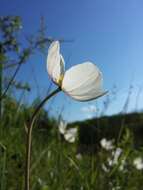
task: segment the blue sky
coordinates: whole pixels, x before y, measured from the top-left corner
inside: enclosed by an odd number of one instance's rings
[[[40,24],[40,17],[43,16],[47,27],[47,35],[57,38],[63,38],[67,40],[73,40],[73,42],[62,44],[61,50],[66,62],[66,67],[67,69],[76,64],[89,60],[97,64],[103,74],[104,80],[104,88],[109,91],[110,95],[114,84],[117,86],[117,94],[115,99],[111,102],[106,114],[113,114],[121,111],[125,102],[129,90],[129,86],[131,83],[134,87],[131,94],[129,107],[128,111],[133,111],[138,103],[138,109],[143,109],[142,93],[138,96],[138,90],[143,88],[143,34],[143,0],[77,0],[79,1],[57,0],[13,0],[11,3],[10,0],[1,0],[0,11],[1,15],[18,15],[22,17],[23,25],[22,33],[25,35],[36,33]],[[25,95],[25,100],[28,102],[37,97],[37,95],[44,97],[49,84],[49,80],[46,69],[46,55],[45,57],[37,53],[37,55],[33,56],[27,64],[25,64],[16,78],[23,81],[28,81],[32,87],[31,93]],[[106,96],[96,101],[81,103],[72,100],[62,93],[51,101],[50,109],[48,103],[45,107],[50,110],[51,114],[56,114],[63,110],[63,115],[65,119],[69,121],[78,120],[93,116],[96,112],[91,114],[84,108],[93,105],[102,109],[102,105],[106,98]],[[36,85],[40,86],[37,93]],[[34,83],[36,78],[37,84]]]

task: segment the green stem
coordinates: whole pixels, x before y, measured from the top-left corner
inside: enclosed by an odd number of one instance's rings
[[[61,91],[61,88],[59,87],[50,94],[49,94],[38,106],[35,110],[31,118],[30,123],[28,128],[27,137],[26,152],[26,164],[25,179],[25,190],[30,190],[30,166],[31,156],[31,152],[32,136],[32,131],[35,120],[37,115],[42,107],[46,102],[49,99],[56,94]]]

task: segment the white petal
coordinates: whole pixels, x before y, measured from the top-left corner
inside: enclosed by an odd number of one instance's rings
[[[73,143],[75,140],[77,133],[77,128],[72,128],[68,129],[64,135],[65,140],[66,140],[71,143]]]
[[[60,53],[60,45],[58,41],[54,41],[50,46],[48,52],[47,63],[47,67],[48,73],[52,79],[55,83],[59,83],[58,82],[60,79],[61,75],[65,74],[64,73],[64,60],[61,54]]]
[[[59,126],[58,125],[59,131],[62,135],[63,134],[66,132],[67,123],[61,120]]]
[[[102,75],[96,65],[90,62],[86,62],[82,64],[79,64],[70,68],[70,69],[65,72],[64,78],[62,84],[62,90],[76,100],[81,101],[86,101],[96,99],[96,98],[105,94],[102,90]]]

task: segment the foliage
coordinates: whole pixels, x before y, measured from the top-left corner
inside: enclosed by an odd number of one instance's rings
[[[53,189],[77,189],[90,190],[119,189],[125,189],[138,190],[143,184],[142,170],[138,170],[134,167],[133,162],[134,158],[143,154],[142,147],[134,148],[134,137],[132,131],[128,128],[125,129],[120,140],[117,145],[114,140],[114,150],[106,150],[99,145],[99,141],[97,141],[98,145],[98,151],[88,153],[87,155],[86,147],[83,152],[79,152],[77,142],[73,144],[69,144],[61,138],[57,127],[58,123],[52,119],[50,119],[45,111],[41,110],[34,128],[32,151],[32,166],[31,170],[32,178],[32,189],[36,190]],[[1,190],[9,190],[24,189],[24,172],[25,162],[24,158],[25,152],[25,130],[24,125],[26,120],[28,120],[28,116],[33,112],[34,104],[30,106],[19,105],[17,101],[11,97],[7,97],[4,102],[5,106],[3,117],[0,128],[0,166],[1,170],[0,177]],[[118,159],[118,162],[114,165],[110,166],[108,160],[112,159],[113,153],[119,146],[122,152]],[[140,114],[132,114],[132,121],[142,118]],[[122,170],[121,168],[122,160],[126,160]],[[84,134],[84,137],[88,143],[88,135]],[[83,126],[90,126],[86,120],[84,125],[84,121]],[[109,134],[113,129],[109,127]],[[107,122],[112,118],[108,117]],[[116,116],[111,119],[117,119]],[[91,128],[89,127],[89,134]],[[131,124],[129,120],[127,121]],[[119,126],[117,125],[113,127]]]

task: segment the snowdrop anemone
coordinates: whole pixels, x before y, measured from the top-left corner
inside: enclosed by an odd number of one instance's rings
[[[64,134],[64,136],[65,140],[69,142],[70,143],[74,143],[77,135],[77,128],[70,128],[69,130],[68,128]]]
[[[114,148],[113,144],[113,140],[107,140],[106,138],[102,138],[104,139],[101,139],[100,143],[102,147],[103,148],[108,151],[108,150],[112,150]]]
[[[142,170],[143,168],[143,159],[140,157],[138,157],[134,159],[133,163],[137,170]]]
[[[50,46],[48,52],[47,63],[47,67],[48,73],[51,78],[55,84],[59,86],[61,90],[62,90],[71,97],[76,100],[81,101],[87,101],[92,100],[104,95],[105,93],[107,93],[102,90],[102,74],[96,65],[90,62],[85,62],[81,64],[76,65],[72,67],[68,70],[66,71],[64,70],[65,64],[64,59],[60,52],[60,46],[59,41],[54,41]]]
[[[73,128],[67,129],[67,123],[61,120],[59,126],[58,125],[59,131],[63,136],[64,136],[65,140],[69,142],[70,143],[74,143],[77,135],[77,128]]]
[[[49,75],[53,81],[54,83],[58,85],[58,88],[49,94],[42,100],[33,113],[29,122],[26,126],[27,135],[26,152],[25,183],[25,190],[30,190],[30,166],[31,154],[32,134],[32,130],[37,116],[40,110],[47,101],[48,100],[62,90],[74,99],[80,101],[87,101],[92,100],[104,95],[107,92],[103,92],[102,87],[102,75],[100,71],[94,63],[88,62],[71,67],[70,69],[65,72],[64,69],[65,64],[62,56],[60,53],[60,45],[58,41],[54,41],[50,46],[48,51],[47,62],[47,68]],[[69,142],[74,142],[75,139],[76,129],[69,129],[64,135],[65,139],[71,141]]]

